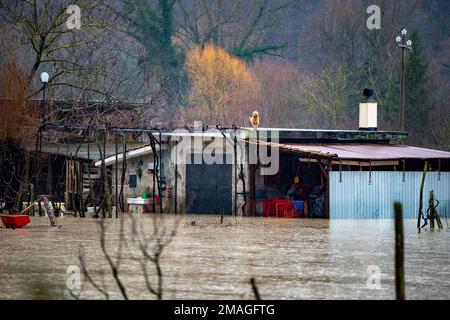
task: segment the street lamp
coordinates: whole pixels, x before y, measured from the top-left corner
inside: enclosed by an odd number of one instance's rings
[[[49,81],[49,74],[46,72],[42,72],[39,77],[40,77],[41,82],[43,85],[43,97],[44,109],[46,108],[46,93],[47,85]],[[47,110],[43,110],[41,119],[43,123],[44,117],[44,115],[46,111]]]
[[[404,27],[401,31],[401,36],[396,36],[396,43],[398,47],[402,50],[401,55],[401,63],[400,96],[400,121],[401,131],[404,131],[404,120],[405,98],[405,58],[406,50],[412,50],[412,40],[406,40],[407,31]]]
[[[46,99],[46,87],[49,81],[49,74],[46,72],[42,72],[39,77],[43,85],[43,96],[44,102]]]
[[[46,72],[42,72],[39,76],[40,81],[43,85],[43,109],[42,107],[40,111],[41,123],[42,126],[44,123],[44,118],[46,110],[46,91],[47,85],[49,81],[49,74]],[[40,184],[40,176],[38,172],[39,171],[36,171],[34,184],[31,184],[30,187],[31,192],[30,195],[31,200],[35,199],[35,194],[39,191],[38,188]],[[39,127],[38,136],[36,140],[36,146],[35,165],[34,163],[35,169],[33,170],[37,170],[38,166],[38,157],[40,150],[38,151],[38,141],[40,144],[39,134],[40,136],[40,129]]]

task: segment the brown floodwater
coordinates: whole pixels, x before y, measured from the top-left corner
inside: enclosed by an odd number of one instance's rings
[[[164,225],[169,232],[176,224],[177,234],[163,252],[161,263],[163,274],[163,299],[254,299],[249,279],[254,276],[262,299],[395,299],[393,221],[339,220],[308,220],[253,218],[226,218],[223,227],[217,217],[202,217],[165,215],[158,225]],[[83,256],[90,276],[114,298],[122,297],[108,270],[108,264],[100,247],[100,228],[98,220],[90,218],[83,219],[67,216],[58,220],[62,228],[51,228],[46,217],[32,217],[32,224],[25,229],[15,230],[0,228],[0,299],[73,299],[67,288],[69,265],[80,266],[79,255]],[[450,299],[450,234],[444,220],[444,231],[425,230],[418,235],[414,220],[405,220],[405,266],[407,299]],[[136,244],[137,235],[132,236],[129,216],[123,216],[124,239],[120,257],[117,253],[120,241],[121,219],[105,219],[106,248],[114,261],[120,261],[119,275],[131,299],[155,299],[147,290],[139,261],[141,256]],[[82,299],[100,299],[104,298],[81,273],[81,289],[74,292]],[[153,232],[153,218],[144,215],[139,221],[148,236]],[[379,286],[368,280],[371,270],[379,270]],[[150,262],[147,273],[152,284],[156,281],[155,270]],[[196,227],[188,224],[196,219]],[[149,238],[151,244],[156,242]]]

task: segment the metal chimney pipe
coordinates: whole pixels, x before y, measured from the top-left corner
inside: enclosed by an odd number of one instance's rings
[[[361,100],[359,107],[359,130],[366,131],[377,131],[377,103],[372,96],[373,94],[373,89],[366,88],[363,92],[364,97]]]

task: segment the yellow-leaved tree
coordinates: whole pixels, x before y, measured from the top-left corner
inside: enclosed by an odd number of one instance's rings
[[[203,49],[199,47],[194,47],[188,52],[185,67],[190,81],[191,87],[189,97],[192,106],[186,111],[186,117],[188,121],[197,120],[202,120],[210,124],[216,124],[227,126],[232,124],[241,125],[249,125],[248,118],[251,113],[256,106],[257,97],[259,89],[259,82],[254,76],[248,68],[245,62],[231,55],[223,49],[208,43]]]

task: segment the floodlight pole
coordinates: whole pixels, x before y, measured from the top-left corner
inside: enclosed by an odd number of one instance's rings
[[[411,50],[411,46],[412,44],[411,40],[406,40],[407,30],[402,28],[400,37],[399,35],[396,39],[397,46],[401,49],[401,64],[400,87],[400,111],[399,109],[400,116],[400,128],[403,133],[405,129],[404,123],[405,115],[405,74],[406,50]]]

